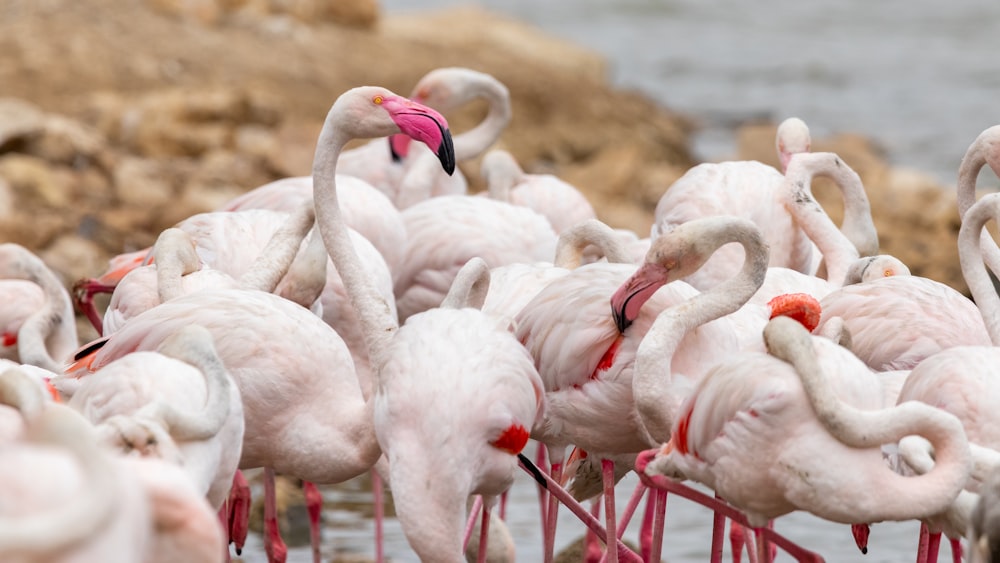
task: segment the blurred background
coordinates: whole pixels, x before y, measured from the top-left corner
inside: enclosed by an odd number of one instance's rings
[[[914,271],[965,291],[954,244],[959,225],[953,184],[962,154],[980,131],[999,122],[1000,4],[987,0],[953,2],[840,0],[836,2],[651,0],[167,0],[0,0],[0,237],[37,251],[68,283],[102,272],[111,255],[148,246],[162,229],[280,176],[308,175],[317,133],[330,104],[344,89],[374,83],[406,95],[424,73],[439,66],[467,66],[493,74],[511,89],[514,118],[500,142],[528,171],[554,173],[582,188],[604,221],[646,236],[657,200],[674,180],[700,161],[751,158],[775,164],[774,131],[778,121],[795,114],[811,126],[815,151],[835,151],[861,175],[869,194],[883,252],[897,255]],[[836,561],[910,561],[916,544],[916,525],[876,525],[869,556],[859,555],[846,528],[793,515],[778,528]],[[328,489],[324,553],[336,560],[365,560],[371,549],[370,495],[365,479]],[[676,503],[669,508],[676,543],[666,551],[671,561],[705,561],[708,514]],[[537,560],[539,540],[532,483],[519,482],[510,514],[522,561]],[[480,120],[486,105],[475,105],[447,117],[457,132]],[[412,560],[397,525],[387,524],[389,553],[400,561]],[[813,189],[836,219],[840,204],[819,181]],[[474,189],[481,187],[476,162],[462,167]],[[560,548],[580,534],[580,527],[561,527]],[[243,560],[260,561],[263,555],[253,537]],[[308,547],[294,547],[289,561],[308,560]],[[980,186],[994,190],[997,178],[984,171]],[[96,336],[85,323],[79,326],[82,341]],[[619,491],[624,502],[633,484],[627,481]]]

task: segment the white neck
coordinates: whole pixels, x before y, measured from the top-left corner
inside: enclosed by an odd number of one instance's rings
[[[674,420],[683,398],[674,394],[670,385],[670,365],[679,344],[687,333],[703,324],[735,312],[752,297],[762,284],[766,275],[769,257],[768,249],[759,232],[729,221],[724,228],[706,231],[699,236],[714,250],[727,243],[738,242],[744,247],[746,258],[742,268],[737,275],[698,295],[681,304],[669,308],[661,312],[639,345],[636,355],[633,379],[633,394],[641,423],[647,434],[646,439],[652,447],[669,441]]]
[[[21,363],[37,366],[57,374],[62,372],[62,364],[78,345],[73,305],[63,284],[41,259],[25,249],[18,248],[19,258],[16,262],[15,271],[3,272],[6,277],[26,280],[36,284],[42,289],[45,296],[43,307],[30,315],[24,322],[18,332],[18,347],[19,359]]]
[[[511,119],[511,111],[509,95],[505,86],[494,80],[476,80],[474,84],[477,94],[485,98],[488,103],[488,112],[484,120],[472,129],[454,136],[453,141],[456,162],[460,162],[478,157],[497,141]]]
[[[270,293],[274,292],[282,278],[287,274],[301,246],[303,240],[315,222],[313,202],[309,201],[288,215],[287,219],[274,233],[263,250],[254,261],[250,269],[242,275],[239,281],[240,288],[254,289]],[[324,252],[323,270],[325,273],[325,261],[326,257]]]
[[[993,127],[983,132],[969,148],[961,162],[956,186],[959,215],[963,222],[968,211],[976,202],[977,196],[977,181],[980,170],[989,162],[990,150],[995,150],[993,146],[993,138],[1000,134],[1000,128]],[[1000,273],[1000,249],[989,234],[984,232],[981,236],[979,252],[991,271]]]
[[[371,367],[370,372],[375,379],[386,359],[388,345],[398,328],[398,320],[392,313],[391,307],[368,280],[363,266],[354,248],[339,205],[336,186],[336,171],[337,159],[344,146],[351,138],[337,127],[336,105],[328,115],[318,139],[313,168],[314,201],[316,221],[328,253],[342,279],[347,293],[357,314],[368,349]],[[367,389],[374,389],[376,385],[368,385]]]
[[[835,182],[844,200],[844,219],[840,229],[862,257],[879,253],[878,236],[872,218],[870,204],[859,175],[834,153],[801,153],[793,156],[785,177],[793,176],[794,182],[803,181],[807,189],[814,177],[827,177]],[[805,170],[796,170],[802,166]]]
[[[588,219],[560,233],[557,244],[554,266],[570,269],[574,269],[582,264],[583,254],[586,248],[591,245],[597,247],[609,263],[631,263],[628,252],[619,235],[611,227],[596,219]]]
[[[984,230],[986,223],[1000,212],[1000,194],[990,194],[971,206],[964,214],[958,238],[958,247],[960,263],[965,280],[976,304],[979,309],[992,342],[996,346],[1000,345],[1000,298],[987,271],[987,263],[984,263],[986,248],[997,250],[996,245],[988,232]],[[995,275],[999,272],[990,265]],[[985,240],[989,241],[984,249],[983,245]]]

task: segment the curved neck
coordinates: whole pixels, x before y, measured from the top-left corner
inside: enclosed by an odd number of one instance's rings
[[[988,152],[991,147],[988,141],[987,132],[983,132],[969,148],[962,160],[960,165],[956,187],[957,202],[960,218],[964,224],[968,210],[977,202],[977,179],[981,170],[988,162]],[[1000,249],[990,236],[985,232],[980,235],[980,242],[978,250],[982,260],[986,262],[991,271],[1000,273]]]
[[[669,441],[674,420],[683,398],[674,394],[670,384],[670,364],[681,341],[688,332],[706,323],[737,311],[754,295],[765,279],[769,258],[768,248],[760,234],[732,224],[728,224],[724,229],[710,231],[705,234],[713,251],[726,243],[737,242],[744,247],[746,259],[740,271],[737,275],[686,301],[661,312],[639,345],[636,355],[633,379],[633,394],[641,423],[652,447]],[[695,377],[701,374],[687,374]]]
[[[30,281],[41,288],[45,297],[42,308],[30,315],[23,323],[18,332],[18,355],[21,363],[37,366],[57,374],[62,373],[62,364],[77,347],[78,342],[73,305],[63,284],[51,270],[34,254],[24,250],[23,255],[18,262],[17,271],[5,273],[8,277]]]
[[[878,253],[878,239],[872,219],[869,204],[859,177],[833,153],[800,153],[793,158],[786,174],[783,192],[786,207],[798,225],[821,251],[827,270],[827,280],[837,286],[842,286],[853,263],[862,255],[869,255]],[[839,230],[825,211],[812,196],[810,185],[815,176],[831,178],[841,190],[845,204],[845,217],[843,226]]]
[[[183,283],[183,277],[201,269],[201,263],[195,249],[195,245],[189,234],[178,228],[170,228],[165,230],[159,235],[152,251],[156,270],[158,296],[161,304],[184,294]]]
[[[491,278],[490,269],[483,258],[475,257],[466,262],[459,271],[440,306],[442,308],[464,308],[469,307],[481,310],[488,292]]]
[[[289,268],[287,273],[274,292],[306,308],[311,308],[320,297],[325,287],[327,279],[327,263],[329,259],[323,240],[318,230],[314,228],[304,250],[297,255]]]
[[[574,269],[582,264],[584,250],[591,245],[596,246],[609,263],[627,263],[631,262],[626,248],[618,234],[610,227],[597,219],[589,219],[568,229],[560,234],[557,244],[554,266],[570,269]]]
[[[764,331],[765,341],[772,355],[791,364],[797,373],[818,420],[834,438],[851,448],[879,448],[884,444],[896,442],[909,435],[921,435],[931,443],[936,453],[936,465],[927,474],[916,477],[905,477],[891,470],[886,464],[880,463],[868,473],[869,493],[877,495],[879,502],[872,504],[871,514],[859,515],[860,521],[901,520],[930,516],[946,509],[966,483],[971,465],[971,457],[963,426],[956,417],[940,409],[915,401],[909,401],[887,409],[861,410],[842,402],[819,363],[812,336],[793,319],[779,317],[769,322]]]
[[[376,380],[387,355],[387,348],[399,325],[391,307],[368,280],[363,266],[354,248],[339,205],[336,186],[336,171],[337,159],[345,144],[351,139],[337,128],[337,116],[333,107],[328,115],[318,139],[313,165],[314,203],[316,220],[324,243],[332,261],[342,279],[347,293],[357,314],[368,349],[371,366],[370,372]],[[367,389],[374,389],[376,385],[368,385]]]
[[[488,104],[488,111],[486,117],[475,127],[453,137],[455,160],[459,162],[478,157],[498,140],[503,131],[509,123],[512,115],[508,93],[506,87],[495,81],[489,80],[476,83],[477,87],[475,94],[486,99]]]
[[[963,275],[975,302],[980,312],[992,342],[996,346],[1000,345],[1000,297],[987,271],[987,265],[984,261],[983,242],[989,240],[987,248],[997,249],[991,236],[984,229],[986,223],[1000,211],[1000,195],[990,194],[967,210],[964,214],[958,238],[958,247],[960,263]]]
[[[158,352],[186,363],[198,369],[205,379],[205,404],[201,412],[193,413],[179,412],[171,404],[164,402],[155,403],[159,419],[165,423],[171,435],[178,441],[199,440],[206,440],[216,436],[230,415],[232,384],[229,375],[214,347],[211,334],[201,326],[190,325],[173,335],[159,347]]]
[[[312,202],[308,201],[289,215],[286,221],[275,231],[262,251],[254,261],[250,269],[241,276],[239,282],[240,287],[246,289],[254,289],[270,293],[274,292],[282,278],[287,274],[301,246],[303,240],[315,222],[315,210]],[[325,255],[324,257],[324,273],[325,269]]]

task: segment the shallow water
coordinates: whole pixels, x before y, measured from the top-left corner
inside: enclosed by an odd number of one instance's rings
[[[916,522],[883,523],[873,526],[867,555],[862,555],[855,546],[848,526],[827,522],[806,514],[794,513],[776,520],[776,530],[803,546],[819,553],[829,562],[898,563],[914,561],[919,527]],[[363,477],[336,487],[324,488],[325,500],[322,554],[324,561],[365,561],[373,559],[375,552],[371,497],[368,478]],[[668,500],[663,560],[672,563],[700,563],[708,560],[713,515],[709,510],[677,496],[669,496]],[[541,525],[538,514],[538,499],[534,482],[526,473],[520,473],[508,497],[507,525],[515,541],[518,561],[533,562],[542,560]],[[420,561],[409,548],[398,522],[390,516],[385,523],[385,553],[389,561],[415,563]],[[560,512],[556,552],[583,536],[584,528],[564,507]],[[244,563],[266,563],[259,535],[251,533],[242,556]],[[638,481],[634,475],[628,475],[616,488],[617,513],[621,514]],[[288,563],[311,563],[311,550],[306,544],[289,548]],[[639,518],[643,504],[628,527],[624,538],[637,545]],[[780,552],[775,561],[792,561],[790,557]],[[725,550],[727,561],[730,553],[727,539]],[[951,556],[945,547],[941,557]]]

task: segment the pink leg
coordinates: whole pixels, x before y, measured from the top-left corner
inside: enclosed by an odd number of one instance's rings
[[[637,485],[629,499],[629,500],[620,518],[618,526],[619,528],[618,537],[621,538],[641,500],[648,488],[640,482]]]
[[[490,508],[487,503],[483,503],[481,511],[482,515],[477,563],[486,563],[487,559],[488,540],[488,536],[490,520]]]
[[[499,499],[499,517],[501,520],[505,520],[508,495],[509,489],[502,492]]]
[[[745,531],[742,525],[734,521],[731,521],[729,535],[733,561],[735,563],[740,563],[743,548],[746,542],[745,535]]]
[[[373,495],[375,537],[376,563],[384,563],[384,546],[383,529],[384,513],[383,490],[381,479],[378,473],[373,468],[371,471],[371,480]]]
[[[618,538],[617,529],[614,486],[615,485],[614,474],[614,461],[607,459],[601,459],[604,484],[605,514],[607,536],[609,540],[608,554],[607,559],[608,563],[618,563],[617,550],[611,548],[612,543]]]
[[[272,468],[264,468],[264,490],[265,494],[264,505],[264,545],[269,563],[285,563],[287,555],[287,548],[280,536],[280,532],[277,520],[277,512],[275,490],[275,474]]]
[[[920,527],[918,541],[918,547],[916,563],[927,563],[928,558],[929,531],[926,525],[922,523]]]
[[[314,563],[321,563],[320,549],[321,545],[321,535],[320,524],[323,505],[323,500],[322,495],[314,483],[303,481],[303,490],[307,511],[309,518],[311,544]]]
[[[658,450],[647,450],[637,455],[635,471],[648,486],[674,493],[716,511],[721,511],[724,515],[746,527],[750,527],[744,515],[728,504],[659,475],[651,476],[645,474],[645,469],[649,462],[656,454]],[[797,560],[819,562],[823,561],[822,557],[797,545],[774,531],[764,527],[761,534],[770,542],[775,544]]]
[[[652,543],[650,547],[650,556],[649,561],[661,561],[662,544],[665,522],[665,513],[667,498],[667,492],[660,490],[651,490],[651,496],[655,495],[655,504],[653,524],[653,534]]]
[[[755,540],[755,534],[751,533],[748,534],[744,532],[744,539],[748,561],[748,563],[758,563],[758,552]],[[743,527],[745,532],[747,531],[747,527]]]
[[[645,490],[649,491],[639,533],[640,553],[644,561],[651,561],[651,555],[654,532],[653,526],[657,489],[650,489],[640,482],[638,486],[641,486]]]
[[[234,544],[237,556],[241,554],[248,533],[251,504],[251,496],[248,483],[241,471],[237,470],[234,475],[233,483],[227,503],[229,508],[228,521],[229,541]]]
[[[721,563],[722,559],[723,545],[725,531],[726,521],[725,517],[717,512],[713,512],[713,524],[712,543],[710,555],[710,563]]]
[[[951,547],[953,563],[962,563],[962,557],[963,551],[961,541],[960,539],[953,538],[949,538],[949,542]]]
[[[476,520],[484,505],[483,500],[481,495],[476,495],[468,517],[463,540],[463,551],[467,549]]]
[[[928,554],[927,563],[936,563],[939,552],[941,533],[937,532],[938,533],[930,533],[928,540]]]
[[[546,520],[543,538],[544,538],[544,559],[545,563],[552,563],[554,555],[554,547],[558,516],[558,500],[552,493],[552,489],[549,487],[548,504],[545,511],[546,516]],[[551,463],[550,476],[557,483],[561,482],[562,472],[562,464],[565,454],[564,448],[554,448],[548,452]]]
[[[597,520],[578,502],[550,476],[539,470],[528,458],[519,453],[520,466],[538,482],[543,483],[549,493],[570,510],[583,524],[594,532],[602,542],[607,543],[608,535]],[[613,538],[617,546],[617,553],[620,560],[628,562],[640,562],[641,558],[620,541]]]
[[[584,561],[587,563],[596,563],[600,562],[603,556],[603,548],[595,533],[588,528],[585,533],[584,540]],[[601,501],[600,496],[592,501],[590,514],[596,519],[599,518],[600,513]]]
[[[536,484],[539,499],[540,517],[542,530],[543,544],[545,541],[547,530],[547,501],[548,497],[545,488],[540,484]],[[546,458],[546,447],[543,443],[538,443],[536,458],[536,466],[540,468],[547,467]]]
[[[227,498],[223,503],[219,510],[217,515],[221,526],[224,531],[228,532],[229,528],[229,501]],[[223,560],[227,563],[231,561],[228,542],[227,543],[224,548],[224,556]]]

